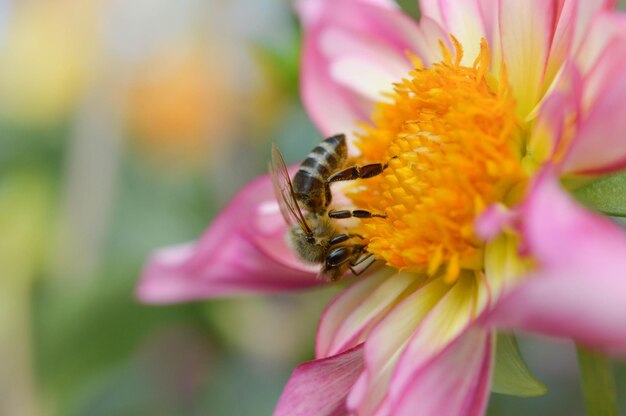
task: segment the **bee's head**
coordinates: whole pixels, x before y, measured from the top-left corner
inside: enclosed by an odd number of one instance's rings
[[[316,244],[317,242],[317,241],[315,237],[312,232],[310,232],[305,234],[305,238],[307,242],[307,243],[312,244]]]

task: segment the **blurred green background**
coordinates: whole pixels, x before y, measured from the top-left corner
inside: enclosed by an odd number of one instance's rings
[[[0,0],[0,365],[0,415],[269,415],[286,381],[296,364],[312,358],[317,317],[338,288],[328,288],[300,294],[250,297],[173,306],[144,306],[135,301],[132,294],[145,258],[156,247],[195,239],[240,186],[265,171],[272,140],[279,144],[289,162],[301,159],[320,138],[300,106],[297,88],[299,27],[287,0]],[[524,336],[521,346],[535,374],[549,386],[551,392],[543,398],[521,399],[492,395],[490,415],[583,415],[574,348],[566,342]],[[622,410],[626,408],[626,365],[615,363]],[[418,13],[414,1],[402,1],[409,12]]]

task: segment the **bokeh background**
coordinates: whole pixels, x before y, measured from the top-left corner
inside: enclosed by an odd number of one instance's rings
[[[169,306],[139,305],[132,295],[144,260],[155,247],[196,239],[218,211],[243,184],[266,170],[271,141],[279,144],[289,162],[299,161],[320,138],[301,107],[298,95],[298,56],[301,33],[288,0],[0,0],[0,415],[269,415],[294,366],[312,357],[317,318],[338,287],[297,294],[249,297]],[[575,351],[570,343],[523,336],[522,349],[534,373],[549,386],[550,393],[542,398],[522,399],[492,395],[489,415],[584,415],[578,384]],[[626,364],[614,363],[622,409],[626,411]],[[417,15],[416,1],[402,1],[408,12]]]

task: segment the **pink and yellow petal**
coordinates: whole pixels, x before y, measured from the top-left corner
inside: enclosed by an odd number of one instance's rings
[[[491,369],[493,365],[493,338],[491,334],[479,328],[472,328],[461,335],[415,373],[391,407],[391,414],[395,416],[428,416],[432,415],[451,416],[480,416],[485,414],[491,381]]]
[[[550,94],[542,103],[540,110],[529,137],[527,147],[527,152],[522,161],[524,167],[527,172],[534,172],[545,163],[556,158],[559,144],[562,143],[568,119],[573,114],[571,98],[567,95],[569,94],[556,91]],[[564,142],[563,146],[568,146]]]
[[[479,0],[480,7],[485,29],[486,38],[490,47],[491,59],[491,68],[494,73],[497,68],[498,72],[502,66],[502,53],[500,27],[500,8],[501,0]]]
[[[535,107],[541,98],[541,93],[543,89],[544,77],[554,29],[555,5],[553,1],[537,0],[518,1],[504,0],[500,2],[500,44],[502,52],[503,62],[507,68],[508,79],[517,102],[517,114],[524,119]]]
[[[424,65],[428,67],[435,63],[441,62],[444,58],[441,47],[442,42],[448,50],[452,50],[451,41],[449,35],[439,23],[432,19],[426,16],[422,16],[419,23],[419,27],[421,36],[415,39],[414,49],[412,52],[416,54],[421,60]]]
[[[517,328],[573,339],[591,347],[618,354],[626,355],[626,279],[624,273],[626,269],[626,232],[606,218],[591,213],[579,206],[561,190],[553,171],[547,170],[538,178],[522,208],[525,220],[522,231],[528,251],[537,262],[537,269],[506,296],[496,307],[487,322],[498,327]]]
[[[578,68],[571,59],[564,65],[541,102],[536,115],[531,115],[535,120],[532,125],[526,148],[526,153],[521,161],[527,173],[533,174],[547,162],[557,163],[561,162],[571,143],[572,136],[576,130],[582,114],[582,99],[584,87],[582,76]]]
[[[389,275],[386,273],[373,273],[373,274],[357,280],[335,297],[328,305],[322,314],[317,332],[316,341],[316,358],[324,358],[330,356],[330,352],[331,346],[336,337],[336,333],[353,311],[360,305],[384,282]]]
[[[345,406],[345,400],[347,395],[363,368],[363,346],[361,345],[335,356],[305,363],[296,368],[285,388],[274,412],[274,416],[344,416],[348,413]]]
[[[443,18],[446,30],[458,39],[462,43],[464,50],[464,56],[461,64],[471,66],[476,58],[479,54],[481,46],[481,40],[487,36],[482,14],[478,0],[473,0],[462,2],[451,0],[441,0],[440,5]]]
[[[369,331],[410,289],[421,282],[421,279],[412,273],[400,272],[389,277],[360,304],[346,319],[338,329],[329,350],[330,355],[334,355],[363,341],[367,335]]]
[[[397,399],[390,407],[390,414],[397,416],[428,416],[432,415],[451,416],[482,416],[485,412],[489,395],[491,380],[491,370],[493,363],[493,343],[492,334],[475,327],[468,330],[448,345],[438,354],[418,369],[404,386]]]
[[[421,322],[442,298],[451,286],[440,280],[433,280],[414,292],[392,309],[376,326],[368,337],[365,346],[365,356],[366,368],[348,398],[348,407],[362,415],[374,414],[383,400],[396,364],[405,346]]]
[[[406,385],[413,377],[414,373],[457,336],[465,330],[482,311],[478,310],[477,299],[478,283],[475,275],[470,272],[462,272],[457,281],[441,300],[423,320],[405,347],[395,368],[389,391],[389,400],[394,403],[399,400]]]
[[[514,233],[503,233],[496,239],[486,244],[484,260],[484,285],[487,292],[483,307],[485,309],[492,306],[497,303],[503,293],[507,293],[526,273],[529,267],[528,261],[520,257],[521,243],[519,237]],[[482,303],[484,299],[479,299]]]

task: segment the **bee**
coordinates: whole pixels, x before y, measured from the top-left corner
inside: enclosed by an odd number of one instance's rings
[[[348,155],[345,135],[339,134],[325,139],[311,151],[301,164],[293,179],[293,190],[294,198],[300,206],[306,210],[319,216],[327,215],[331,218],[348,218],[353,217],[360,218],[385,217],[380,214],[373,214],[365,210],[327,210],[332,200],[330,185],[335,182],[369,178],[381,174],[388,164],[376,163],[360,166],[355,165],[345,168],[348,160]]]
[[[360,235],[345,233],[338,230],[332,219],[355,217],[359,218],[386,217],[380,214],[374,214],[364,210],[328,210],[332,197],[329,185],[334,182],[371,177],[381,173],[388,166],[380,163],[362,166],[354,166],[344,169],[347,159],[347,147],[344,135],[336,135],[326,139],[313,149],[302,163],[292,182],[283,158],[276,145],[273,145],[270,172],[275,194],[283,216],[290,227],[289,236],[290,243],[303,261],[310,263],[323,265],[318,276],[333,281],[339,280],[348,269],[355,275],[359,274],[353,268],[373,255],[366,253],[367,246]]]

